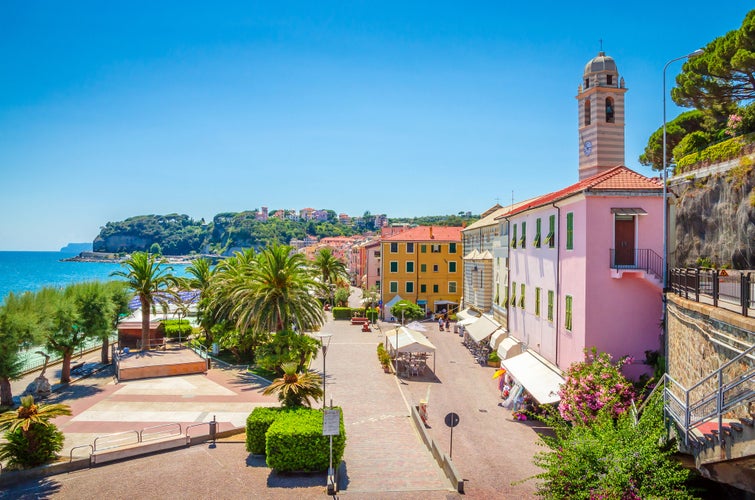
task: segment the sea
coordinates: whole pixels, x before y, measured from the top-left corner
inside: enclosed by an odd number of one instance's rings
[[[121,264],[108,262],[65,262],[61,259],[75,257],[76,253],[54,252],[0,251],[0,304],[9,293],[22,293],[26,291],[36,291],[46,286],[62,288],[69,284],[86,281],[109,281],[123,278],[110,276],[112,272],[125,269]],[[174,276],[185,276],[186,265],[171,264]]]

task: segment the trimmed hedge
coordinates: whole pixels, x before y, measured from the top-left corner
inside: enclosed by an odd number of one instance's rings
[[[322,436],[323,416],[323,411],[309,408],[298,408],[279,412],[276,419],[268,429],[266,435],[266,462],[269,467],[279,472],[298,472],[302,471],[313,472],[327,470],[329,463],[329,446],[330,436]],[[339,463],[343,455],[346,442],[345,430],[343,422],[343,413],[341,410],[340,419],[340,435],[333,437],[333,464]]]
[[[269,407],[256,407],[247,418],[246,425],[246,449],[249,453],[261,455],[265,453],[266,443],[266,434],[269,428],[278,417],[282,409],[277,407],[267,408]]]
[[[349,320],[355,316],[369,318],[371,322],[377,321],[378,313],[376,309],[367,309],[363,307],[358,308],[340,307],[334,307],[332,310],[334,320]]]
[[[165,332],[165,336],[172,338],[178,338],[180,333],[182,338],[186,338],[194,331],[188,319],[179,320],[173,319],[161,321]]]
[[[348,307],[334,307],[332,310],[334,320],[349,320],[352,316],[352,312],[351,314],[352,309]]]

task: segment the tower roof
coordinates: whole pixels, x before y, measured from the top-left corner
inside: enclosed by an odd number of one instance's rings
[[[590,60],[585,67],[584,74],[587,75],[602,72],[617,72],[617,67],[613,58],[606,55],[604,51],[600,51],[597,56]]]

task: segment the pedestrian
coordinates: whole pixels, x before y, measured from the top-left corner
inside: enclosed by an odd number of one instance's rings
[[[448,317],[446,314],[445,323],[445,329],[446,331],[450,331],[450,322]]]
[[[443,317],[441,316],[439,316],[438,319],[439,330],[442,331],[444,331],[443,324],[444,326]]]

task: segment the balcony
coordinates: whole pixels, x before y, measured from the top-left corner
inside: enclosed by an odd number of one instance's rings
[[[613,278],[621,278],[625,272],[640,273],[647,279],[657,286],[662,286],[663,278],[663,261],[662,257],[650,249],[623,249],[610,249],[610,266]]]

